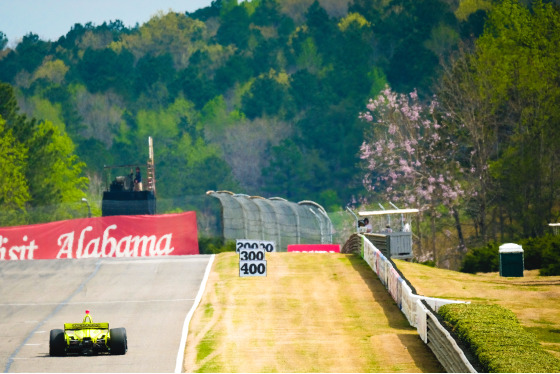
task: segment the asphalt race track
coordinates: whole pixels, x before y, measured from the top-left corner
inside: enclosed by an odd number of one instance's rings
[[[0,364],[3,372],[174,372],[180,348],[185,319],[193,305],[211,257],[203,255],[156,258],[107,258],[97,259],[0,261]],[[49,357],[49,334],[51,329],[62,329],[65,322],[81,322],[87,308],[95,322],[109,322],[111,328],[126,327],[128,342],[128,353],[122,356],[101,355],[95,356]]]

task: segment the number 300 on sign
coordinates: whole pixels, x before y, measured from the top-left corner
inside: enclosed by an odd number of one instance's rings
[[[256,249],[254,250],[241,250],[239,253],[240,261],[261,261],[265,260],[265,250]]]
[[[240,261],[239,266],[239,277],[254,276],[267,276],[267,269],[266,260],[264,261]]]

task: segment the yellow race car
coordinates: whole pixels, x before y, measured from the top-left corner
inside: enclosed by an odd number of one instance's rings
[[[82,323],[64,323],[64,330],[60,329],[54,329],[50,331],[49,352],[50,356],[64,356],[68,354],[91,355],[102,353],[107,353],[117,355],[124,355],[127,351],[127,337],[125,328],[117,328],[109,329],[109,322],[94,323],[89,310],[85,310],[86,314]]]

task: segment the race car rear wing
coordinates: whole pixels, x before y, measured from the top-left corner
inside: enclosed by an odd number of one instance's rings
[[[64,329],[67,330],[73,330],[94,329],[109,329],[109,324],[108,322],[105,322],[101,323],[65,323],[64,325]]]

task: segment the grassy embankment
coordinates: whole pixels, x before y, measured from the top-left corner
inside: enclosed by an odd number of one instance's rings
[[[542,346],[551,353],[560,359],[560,276],[543,277],[538,275],[538,270],[524,271],[524,277],[514,278],[499,277],[499,273],[480,273],[475,275],[434,268],[422,265],[396,260],[395,263],[405,276],[414,286],[419,294],[427,296],[468,301],[473,303],[496,304],[511,310],[516,316],[523,327],[529,332],[534,334]]]
[[[376,276],[362,259],[355,255],[280,253],[267,254],[268,277],[240,278],[238,272],[238,256],[234,253],[222,253],[216,257],[204,296],[191,321],[183,369],[188,372],[437,372],[443,370],[430,350],[420,340],[415,329],[411,327]]]
[[[282,253],[268,254],[268,277],[238,278],[238,257],[233,253],[224,253],[217,256],[205,295],[191,322],[183,370],[190,372],[432,372],[442,370],[428,348],[423,345],[376,276],[362,259],[353,255],[292,254]],[[537,271],[526,271],[524,278],[504,278],[495,273],[474,275],[430,267],[396,260],[397,265],[421,295],[469,301],[474,303],[497,304],[513,311],[525,329],[534,334],[544,347],[553,354],[560,358],[560,277],[539,277]]]

